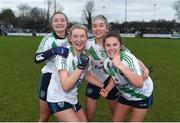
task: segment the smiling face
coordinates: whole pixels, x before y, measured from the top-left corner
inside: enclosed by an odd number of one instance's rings
[[[65,33],[65,32],[67,28],[67,23],[68,23],[66,18],[64,14],[58,13],[54,15],[53,14],[52,21],[52,26],[53,30],[57,33]]]
[[[80,28],[74,28],[71,32],[70,38],[70,42],[71,42],[73,47],[76,52],[81,52],[85,46],[85,44],[87,40],[87,34],[85,30]]]
[[[108,57],[111,58],[115,57],[113,56],[119,54],[120,53],[121,45],[118,39],[119,38],[113,37],[109,37],[105,39],[104,46],[106,52]]]
[[[100,19],[96,19],[93,23],[92,25],[92,29],[93,35],[94,35],[96,39],[100,39],[104,38],[105,34],[106,36],[107,30],[108,32],[107,26],[104,21]]]

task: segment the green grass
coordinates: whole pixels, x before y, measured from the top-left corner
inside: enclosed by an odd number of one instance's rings
[[[42,37],[0,37],[0,97],[0,121],[37,121],[39,117],[39,112],[37,92],[40,76],[40,71],[43,65],[44,64],[38,64],[38,65],[33,62],[33,56],[37,48]],[[157,121],[180,121],[180,95],[180,90],[179,92],[180,84],[180,70],[180,39],[158,39],[128,38],[124,38],[125,45],[135,56],[146,64],[146,66],[152,66],[154,71],[150,74],[154,82],[154,103],[147,116],[145,120],[150,122]],[[102,98],[99,100],[98,105],[96,116],[94,121],[111,121],[111,116],[108,109],[107,110],[106,100]],[[80,101],[84,106],[84,93],[86,84],[85,83],[81,86],[79,95]],[[56,121],[53,115],[50,119],[50,121]]]

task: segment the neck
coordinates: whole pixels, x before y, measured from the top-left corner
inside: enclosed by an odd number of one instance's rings
[[[56,35],[61,38],[65,38],[65,32],[56,32]]]
[[[75,57],[76,56],[77,56],[83,51],[81,50],[77,50],[73,47]]]
[[[96,43],[100,46],[103,47],[103,38],[99,38],[101,39],[96,39]]]

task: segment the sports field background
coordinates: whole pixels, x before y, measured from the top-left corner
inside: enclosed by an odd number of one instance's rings
[[[0,122],[7,121],[38,121],[39,115],[39,111],[37,93],[40,76],[40,70],[44,64],[35,64],[33,61],[33,56],[37,48],[42,37],[0,37]],[[123,38],[126,46],[136,57],[145,63],[147,67],[152,67],[153,71],[150,75],[154,82],[154,103],[147,116],[145,120],[150,122],[157,121],[180,121],[180,39],[156,39],[134,38]],[[102,98],[98,103],[97,113],[94,121],[111,121],[111,116],[108,109],[107,110],[106,100]],[[84,105],[84,92],[86,84],[85,82],[80,86],[79,98],[82,105]],[[50,121],[56,121],[53,115],[50,119]]]

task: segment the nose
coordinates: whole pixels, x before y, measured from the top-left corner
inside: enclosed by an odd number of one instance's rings
[[[96,30],[100,30],[100,27],[98,26],[97,25]]]
[[[78,37],[77,40],[79,42],[81,42],[81,37]]]
[[[62,24],[62,22],[60,21],[58,21],[58,24]]]
[[[111,50],[115,49],[114,48],[111,44],[110,49]]]

